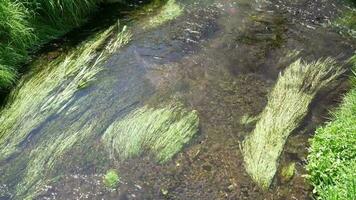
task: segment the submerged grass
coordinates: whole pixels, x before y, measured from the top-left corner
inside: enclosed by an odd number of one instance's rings
[[[291,132],[297,128],[302,120],[307,114],[309,105],[319,90],[323,88],[342,74],[345,70],[330,58],[310,63],[306,63],[300,60],[300,59],[293,63],[280,75],[274,88],[269,96],[267,106],[261,114],[254,130],[243,142],[242,147],[246,169],[254,181],[258,183],[261,187],[265,189],[269,187],[276,172],[279,158],[287,139]]]
[[[141,154],[144,152],[150,152],[158,162],[165,162],[169,160],[197,133],[199,120],[196,111],[189,112],[181,107],[181,105],[171,105],[162,108],[156,109],[146,107],[146,106],[136,110],[122,119],[115,122],[107,129],[102,138],[113,156],[117,155],[121,161]]]
[[[22,64],[28,60],[28,52],[38,48],[42,44],[65,33],[71,29],[81,24],[91,12],[95,10],[100,0],[85,0],[81,1],[63,0],[20,0],[16,1],[12,0],[0,0],[0,90],[8,88],[15,82],[17,75],[17,70],[20,64]]]
[[[104,185],[110,189],[115,189],[118,185],[120,181],[120,177],[116,170],[112,169],[110,171],[109,169],[105,175],[104,175],[103,179]]]
[[[150,18],[143,24],[143,28],[147,29],[156,27],[163,24],[168,21],[172,20],[179,16],[183,13],[183,8],[175,1],[177,0],[167,0],[167,2],[159,9],[159,13],[154,16]],[[159,0],[156,0],[152,3],[154,4],[158,4]]]
[[[356,9],[354,8],[346,12],[345,13],[342,17],[333,22],[332,25],[343,35],[348,35],[354,38],[356,38]]]
[[[309,153],[307,169],[309,173],[309,179],[314,187],[314,192],[318,194],[318,199],[329,200],[356,200],[356,74],[354,73],[351,81],[352,87],[350,92],[346,94],[340,108],[333,113],[333,120],[324,126],[317,129],[314,138],[310,140],[311,144]]]
[[[40,70],[30,79],[24,79],[18,90],[10,95],[10,103],[0,113],[0,160],[4,160],[17,151],[21,142],[25,141],[33,129],[40,126],[46,119],[54,114],[62,112],[72,101],[75,94],[83,83],[94,80],[95,75],[102,70],[102,64],[107,56],[130,41],[130,33],[126,28],[120,32],[116,25],[103,32],[96,35],[90,40],[85,42],[65,55],[59,57],[49,63],[39,63]],[[45,182],[46,173],[52,169],[59,158],[76,143],[83,140],[92,133],[92,125],[88,125],[87,129],[84,129],[79,132],[67,132],[55,137],[48,137],[44,136],[44,141],[34,148],[29,155],[29,162],[25,169],[25,173],[23,178],[16,188],[16,197],[19,199],[32,199],[38,190]]]

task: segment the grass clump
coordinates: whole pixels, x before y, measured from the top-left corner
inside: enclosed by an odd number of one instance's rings
[[[118,185],[120,181],[120,177],[116,170],[110,169],[112,170],[108,170],[106,174],[104,176],[103,181],[105,186],[111,189],[115,189]]]
[[[83,1],[61,0],[0,0],[0,91],[9,88],[15,81],[17,77],[17,72],[21,65],[29,59],[29,54],[38,48],[42,44],[67,32],[73,28],[83,23],[89,14],[95,10],[100,0],[87,0]]]
[[[127,37],[129,31],[125,29],[126,34],[120,34],[120,30],[116,25],[96,35],[76,48],[50,62],[33,63],[40,66],[33,66],[40,69],[36,74],[29,79],[24,79],[22,84],[10,94],[10,99],[9,103],[0,113],[0,161],[5,160],[19,149],[20,143],[24,142],[34,129],[44,123],[49,117],[60,113],[64,110],[73,102],[73,98],[80,87],[89,81],[95,80],[95,75],[102,70],[102,65],[106,58],[116,49],[126,44],[130,40],[127,38],[121,38],[119,41],[125,41],[114,46],[110,45],[120,37]],[[41,140],[37,142],[35,147],[25,155],[29,157],[29,163],[23,168],[24,174],[16,188],[16,193],[15,197],[18,199],[33,199],[38,191],[46,182],[47,176],[55,166],[58,160],[69,150],[76,144],[82,142],[93,133],[93,124],[88,124],[87,126],[83,126],[80,131],[74,129],[69,131],[64,132],[59,135],[42,135]]]
[[[325,87],[331,82],[340,76],[344,72],[343,68],[330,58],[329,58],[310,63],[303,62],[300,59],[291,64],[283,73],[281,73],[274,88],[269,95],[268,103],[264,110],[260,115],[260,118],[251,134],[243,141],[242,148],[246,169],[254,181],[264,189],[269,187],[276,172],[279,158],[288,137],[299,125],[308,112],[308,107],[319,90]]]
[[[281,173],[281,177],[284,182],[286,182],[292,179],[295,173],[295,171],[296,167],[294,162],[292,163],[290,163],[282,168]]]
[[[148,19],[148,20],[143,27],[147,29],[149,28],[153,28],[163,24],[168,21],[172,20],[179,16],[183,13],[183,9],[180,5],[176,3],[176,0],[168,0],[160,9],[158,13],[152,17]],[[152,2],[158,4],[159,1],[155,0],[157,1]]]
[[[188,111],[183,109],[181,105],[172,105],[157,109],[151,108],[146,106],[138,109],[132,112],[123,118],[113,123],[105,132],[102,139],[106,144],[112,155],[118,155],[119,159],[122,160],[136,156],[138,156],[144,152],[150,152],[158,162],[165,162],[171,159],[175,154],[179,152],[184,145],[197,133],[199,120],[196,111]]]
[[[356,200],[356,75],[354,72],[352,79],[352,88],[350,92],[346,94],[339,109],[333,112],[333,120],[324,126],[317,129],[315,135],[311,140],[311,146],[309,152],[307,169],[309,173],[309,179],[314,187],[314,192],[318,195],[317,199],[330,200]]]

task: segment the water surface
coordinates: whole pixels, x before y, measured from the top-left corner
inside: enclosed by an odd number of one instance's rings
[[[313,60],[331,55],[341,61],[351,56],[355,43],[340,36],[324,24],[339,14],[343,7],[327,6],[319,9],[318,5],[335,5],[333,0],[328,3],[316,1],[314,7],[299,1],[272,2],[236,0],[176,0],[183,10],[183,14],[155,28],[143,28],[149,16],[133,14],[128,25],[133,34],[132,41],[106,59],[100,71],[96,73],[95,80],[88,87],[76,91],[64,99],[53,102],[50,98],[63,99],[63,92],[75,79],[75,75],[61,79],[58,87],[50,88],[43,98],[36,98],[37,90],[22,92],[23,88],[31,78],[38,80],[38,84],[45,84],[45,74],[41,74],[42,67],[24,78],[19,87],[12,94],[13,99],[23,97],[23,101],[10,100],[4,112],[24,105],[25,112],[11,120],[0,117],[0,135],[9,135],[0,146],[10,149],[0,156],[0,199],[20,199],[19,190],[26,192],[27,188],[36,187],[40,192],[36,199],[309,199],[312,191],[304,178],[307,139],[317,125],[324,121],[327,111],[335,103],[324,99],[336,99],[342,89],[331,92],[325,90],[314,106],[307,122],[290,138],[282,159],[282,165],[287,162],[296,162],[297,171],[294,177],[286,182],[277,174],[270,191],[263,191],[256,186],[245,172],[239,145],[255,126],[242,124],[240,120],[247,116],[257,116],[267,103],[267,96],[279,73],[294,60],[286,56],[297,49],[305,60]],[[197,111],[200,119],[199,132],[189,144],[169,162],[159,165],[149,153],[124,161],[110,157],[100,137],[112,123],[123,118],[136,109],[145,106],[156,108],[171,102],[180,102],[188,109]],[[102,183],[102,175],[111,167],[120,171],[121,183],[116,191],[109,191]],[[60,152],[60,159],[54,160],[37,158],[41,149],[51,150],[53,146],[53,154]],[[51,145],[65,138],[69,140],[74,135],[80,138],[63,151],[59,151],[61,143],[56,146]],[[39,167],[34,174],[42,179],[41,184],[25,180],[31,166]],[[51,169],[46,169],[48,162],[53,162]],[[30,100],[39,101],[26,106]],[[16,135],[24,135],[16,141]]]

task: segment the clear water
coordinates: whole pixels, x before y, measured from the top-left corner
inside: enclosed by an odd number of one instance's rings
[[[14,150],[0,157],[0,199],[22,199],[16,192],[23,182],[32,159],[36,157],[38,149],[46,148],[63,137],[69,137],[76,134],[86,135],[62,153],[59,159],[54,162],[51,169],[46,169],[46,162],[53,162],[49,159],[39,162],[38,177],[44,181],[36,185],[39,194],[36,199],[310,199],[312,190],[303,177],[305,161],[307,140],[315,127],[321,123],[338,95],[343,91],[342,85],[336,90],[324,91],[317,100],[304,124],[290,138],[280,163],[296,161],[297,171],[293,179],[286,182],[277,175],[270,190],[264,192],[254,184],[244,170],[239,144],[243,139],[253,129],[253,125],[243,125],[240,121],[245,116],[255,116],[262,111],[267,101],[267,95],[278,75],[292,61],[285,56],[293,50],[300,50],[303,59],[312,60],[331,55],[342,62],[352,54],[355,42],[342,37],[324,25],[343,9],[332,4],[315,1],[310,5],[302,1],[284,1],[256,2],[241,0],[176,0],[184,9],[182,15],[154,29],[144,30],[141,23],[147,16],[129,18],[129,26],[134,34],[132,42],[109,57],[93,83],[89,87],[77,91],[57,107],[51,107],[46,111],[41,110],[48,99],[59,94],[73,79],[64,76],[59,87],[53,88],[45,96],[12,121],[5,118],[0,118],[0,135],[10,135],[12,139],[19,134],[26,135],[19,141],[8,139],[0,144],[0,148],[14,143]],[[155,107],[170,101],[181,101],[187,108],[197,110],[200,118],[200,129],[198,135],[171,161],[165,164],[158,164],[147,155],[123,161],[112,159],[104,149],[100,137],[114,121],[124,117],[134,109],[147,105]],[[5,111],[25,104],[36,96],[37,91],[22,91],[27,82],[32,79],[40,80],[45,78],[41,73],[42,69],[38,69],[24,77],[20,85],[12,95],[16,100],[24,92],[23,100],[18,102],[10,99]],[[106,170],[114,168],[120,172],[121,182],[117,190],[109,191],[102,183],[102,177]],[[34,186],[30,184],[25,184],[27,188]],[[101,19],[95,19],[95,23],[99,23]]]

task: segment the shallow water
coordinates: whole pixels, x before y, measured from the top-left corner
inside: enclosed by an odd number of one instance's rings
[[[305,123],[289,140],[281,161],[281,167],[290,162],[295,162],[297,171],[291,180],[283,180],[278,173],[269,191],[263,191],[256,186],[245,172],[239,144],[253,128],[253,124],[243,125],[240,120],[245,116],[257,116],[267,103],[267,96],[279,73],[294,60],[286,55],[298,49],[305,60],[313,60],[330,55],[342,62],[351,55],[356,43],[340,36],[324,24],[336,17],[344,7],[339,6],[327,6],[318,11],[318,5],[333,5],[338,1],[329,0],[330,4],[316,0],[314,6],[306,5],[303,0],[278,2],[219,0],[176,0],[183,9],[182,15],[157,27],[143,28],[150,15],[137,17],[137,13],[133,15],[129,27],[133,34],[133,41],[107,58],[100,71],[96,72],[95,79],[88,87],[76,91],[67,97],[63,92],[75,79],[76,73],[69,77],[58,78],[59,85],[54,88],[49,84],[49,91],[39,98],[38,92],[23,89],[30,80],[38,80],[39,85],[49,72],[41,73],[47,62],[24,78],[19,87],[14,91],[4,112],[23,106],[22,112],[11,119],[0,118],[0,135],[7,135],[0,145],[4,149],[0,158],[0,199],[21,199],[34,188],[39,192],[36,199],[307,199],[311,198],[311,190],[304,178],[307,140],[314,128],[325,120],[327,112],[335,104],[334,100],[344,89],[323,91],[319,97]],[[199,132],[193,140],[170,161],[164,164],[157,164],[149,153],[126,160],[120,160],[110,157],[100,137],[116,120],[122,119],[133,111],[144,106],[156,108],[171,102],[180,102],[188,109],[197,111],[199,118]],[[122,180],[117,190],[111,192],[102,183],[102,175],[110,168],[118,169]],[[42,158],[39,152],[43,149],[59,155],[58,159]],[[40,181],[25,182],[34,166],[39,167],[33,173]],[[68,144],[61,141],[72,138],[77,137],[75,142]],[[29,106],[25,105],[31,100],[35,101]],[[64,150],[57,150],[62,144]],[[21,97],[22,101],[15,100]]]

